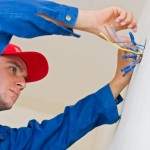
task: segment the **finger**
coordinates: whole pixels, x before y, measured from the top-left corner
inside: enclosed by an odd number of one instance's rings
[[[136,32],[137,30],[137,21],[134,19],[131,24],[129,24],[128,28],[133,30],[133,32]]]
[[[130,25],[131,24],[132,24],[134,18],[132,13],[130,12],[128,12],[126,18],[120,23],[122,26],[126,26],[126,27]]]
[[[118,8],[117,12],[118,10],[118,17],[116,19],[117,24],[118,23],[124,21],[126,19],[127,13],[125,10],[121,9]]]
[[[120,36],[120,41],[124,42],[125,43],[130,43],[131,41],[129,37],[127,36],[121,36],[120,34],[119,38]]]

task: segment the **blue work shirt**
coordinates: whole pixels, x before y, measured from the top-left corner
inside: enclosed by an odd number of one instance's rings
[[[73,32],[73,28],[75,25],[77,20],[78,14],[78,8],[60,4],[47,0],[0,0],[0,50],[1,54],[2,52],[5,47],[9,42],[11,39],[13,35],[20,37],[26,38],[30,38],[47,35],[62,35],[79,37],[79,35]],[[56,22],[48,21],[40,16],[42,14],[50,18]],[[56,21],[57,22],[64,25],[62,26],[57,24]]]
[[[101,89],[77,102],[76,104],[71,106],[67,106],[62,114],[60,114],[52,119],[43,121],[39,123],[35,120],[29,121],[28,126],[20,128],[12,128],[5,126],[0,125],[0,150],[65,150],[75,142],[85,135],[87,133],[96,127],[105,124],[111,124],[116,122],[119,118],[117,107],[117,104],[122,101],[121,95],[115,101],[110,88],[108,84]]]

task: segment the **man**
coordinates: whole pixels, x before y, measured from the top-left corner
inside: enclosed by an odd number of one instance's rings
[[[38,36],[55,34],[79,36],[73,32],[73,28],[80,30],[89,32],[97,35],[101,32],[107,34],[104,27],[109,25],[115,29],[116,31],[128,28],[136,31],[136,22],[132,14],[118,7],[112,7],[99,11],[81,11],[74,7],[58,4],[50,1],[40,0],[34,0],[30,1],[24,0],[0,0],[0,7],[1,11],[0,16],[0,49],[1,53],[0,60],[0,110],[6,110],[11,108],[26,85],[26,82],[36,81],[42,79],[48,73],[48,65],[44,56],[38,53],[32,52],[21,52],[19,47],[12,45],[7,45],[13,35],[21,37],[30,38]],[[16,129],[4,126],[0,126],[0,149],[5,150],[10,149],[14,150],[26,149],[39,150],[43,149],[47,150],[51,149],[58,150],[63,150],[68,148],[72,144],[91,130],[96,127],[103,124],[110,124],[116,122],[119,118],[116,105],[122,100],[121,96],[118,96],[121,91],[129,82],[131,75],[131,73],[125,76],[122,76],[120,69],[129,62],[118,61],[118,66],[115,77],[113,79],[109,84],[96,92],[84,98],[76,104],[74,106],[66,107],[64,113],[61,114],[50,120],[45,120],[40,124],[34,120],[30,121],[27,127]]]
[[[107,85],[100,89],[96,92],[84,98],[76,103],[75,105],[66,107],[63,113],[49,120],[44,120],[40,125],[36,120],[32,120],[29,122],[27,127],[17,128],[19,129],[4,126],[0,125],[0,149],[3,150],[24,150],[65,150],[71,145],[87,133],[96,127],[105,124],[111,124],[118,121],[119,117],[117,109],[117,104],[123,100],[119,94],[124,87],[129,83],[132,73],[130,73],[124,76],[121,72],[120,69],[129,63],[129,61],[120,59],[124,53],[124,52],[119,51],[118,56],[118,63],[116,73],[113,79]],[[46,58],[41,54],[37,52],[22,52],[20,48],[10,43],[4,50],[2,55],[0,57],[0,110],[6,110],[11,108],[16,101],[22,91],[26,87],[26,83],[40,80],[46,76],[48,71],[48,64]]]
[[[27,38],[31,38],[39,36],[56,34],[57,35],[63,35],[79,37],[79,35],[73,32],[73,29],[81,30],[84,31],[89,32],[98,36],[100,32],[107,34],[105,30],[104,26],[109,26],[110,25],[117,31],[129,28],[136,32],[137,26],[136,21],[131,12],[125,10],[121,8],[115,6],[106,8],[101,10],[81,10],[75,7],[64,5],[47,0],[0,0],[0,52],[4,51],[3,50],[9,42],[13,35],[20,37]]]

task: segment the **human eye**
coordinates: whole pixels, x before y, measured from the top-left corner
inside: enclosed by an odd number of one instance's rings
[[[17,66],[13,65],[10,65],[9,68],[10,73],[13,73],[11,74],[16,75],[17,73],[17,69],[18,71]]]

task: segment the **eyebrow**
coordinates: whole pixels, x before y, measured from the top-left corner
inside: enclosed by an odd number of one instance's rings
[[[18,67],[21,71],[23,71],[22,67],[17,63],[13,61],[7,61],[7,63],[13,64]]]

